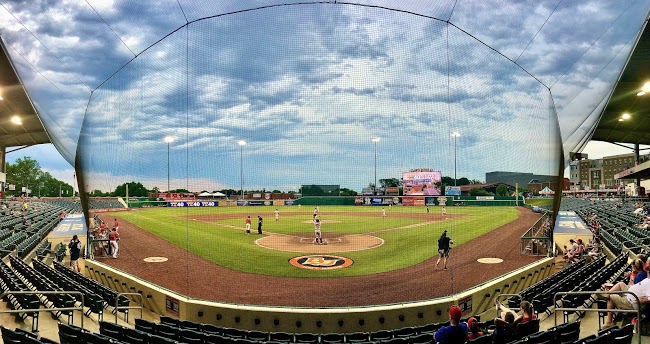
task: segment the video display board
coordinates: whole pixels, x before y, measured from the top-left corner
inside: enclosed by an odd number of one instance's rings
[[[402,172],[403,188],[403,195],[440,195],[441,193],[440,187],[434,184],[441,182],[441,171],[433,171],[429,172]]]

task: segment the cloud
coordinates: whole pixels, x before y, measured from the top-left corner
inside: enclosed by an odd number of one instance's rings
[[[458,149],[462,174],[478,180],[490,170],[548,173],[557,169],[560,134],[554,125],[559,122],[566,149],[577,146],[597,117],[593,112],[601,105],[630,48],[628,42],[633,38],[649,5],[643,2],[564,2],[553,12],[557,1],[542,1],[534,4],[503,0],[499,6],[478,2],[399,3],[367,0],[359,3],[391,7],[431,16],[440,20],[390,10],[345,4],[305,4],[270,8],[195,21],[149,48],[153,43],[190,21],[231,11],[279,3],[275,1],[200,3],[164,1],[152,7],[137,3],[90,1],[93,8],[84,3],[37,1],[30,7],[14,1],[7,6],[45,45],[38,42],[9,13],[0,10],[1,29],[27,87],[41,111],[48,129],[67,160],[73,162],[78,137],[83,166],[89,174],[107,177],[90,179],[101,185],[131,177],[157,184],[166,176],[167,145],[161,139],[169,135],[177,138],[170,147],[170,158],[179,182],[184,178],[233,187],[239,183],[238,162],[243,151],[250,185],[286,186],[319,182],[340,183],[356,189],[367,184],[374,156],[370,137],[380,136],[380,173],[389,178],[408,168],[433,167],[448,176],[453,170],[452,130],[461,130]],[[241,138],[250,143],[242,149],[234,143]],[[448,18],[457,28],[445,24]]]

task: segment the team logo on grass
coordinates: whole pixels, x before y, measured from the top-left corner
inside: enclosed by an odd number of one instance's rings
[[[327,270],[344,268],[349,266],[353,264],[352,260],[348,258],[335,256],[325,255],[310,255],[308,256],[301,256],[292,258],[288,261],[292,265],[299,268],[317,270]]]

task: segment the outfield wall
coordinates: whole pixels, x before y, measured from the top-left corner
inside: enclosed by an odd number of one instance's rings
[[[196,322],[206,323],[224,327],[270,332],[275,331],[294,333],[336,333],[365,332],[394,329],[448,321],[447,309],[452,305],[457,304],[463,309],[463,317],[481,313],[494,306],[495,297],[501,294],[515,294],[550,275],[555,264],[554,258],[546,258],[467,290],[444,298],[408,303],[362,307],[338,308],[300,308],[239,305],[192,299],[160,287],[97,261],[85,261],[85,274],[103,284],[120,292],[135,292],[143,295],[144,307],[158,314]],[[131,316],[136,316],[138,312],[134,311]]]

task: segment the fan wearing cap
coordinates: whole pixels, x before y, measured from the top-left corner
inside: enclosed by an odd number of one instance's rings
[[[484,332],[480,331],[479,323],[476,318],[472,317],[468,319],[467,323],[469,330],[468,336],[468,340],[474,339],[484,335]]]
[[[468,324],[460,321],[462,314],[461,308],[455,305],[449,308],[449,313],[450,325],[442,327],[434,333],[434,338],[437,343],[444,344],[461,344],[466,342],[468,337]]]

